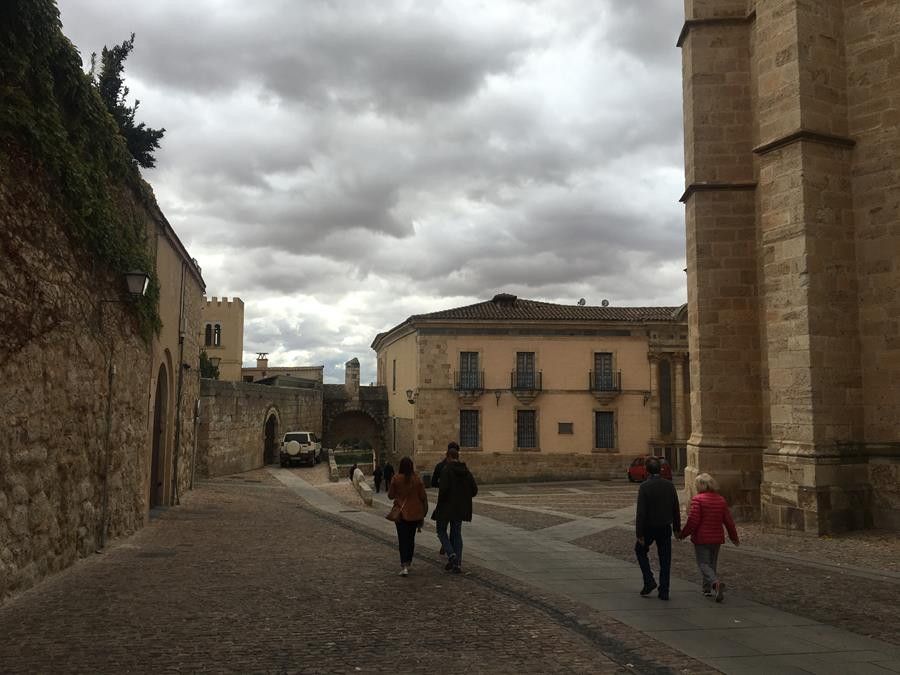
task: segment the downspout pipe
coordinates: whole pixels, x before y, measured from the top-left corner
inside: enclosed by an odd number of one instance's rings
[[[185,294],[185,262],[182,260],[181,273],[179,319],[179,347],[178,370],[177,388],[175,410],[175,429],[173,471],[173,505],[180,505],[180,499],[178,478],[179,474],[179,457],[181,453],[182,402],[182,395],[184,371],[184,348],[185,328],[184,324]]]

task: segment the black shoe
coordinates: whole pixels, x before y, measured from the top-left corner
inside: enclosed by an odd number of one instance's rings
[[[455,574],[461,574],[461,567],[458,565],[454,565],[452,568],[452,573]]]
[[[446,571],[450,571],[455,567],[457,567],[454,556],[451,556],[447,563],[445,564],[444,568]]]
[[[722,582],[718,582],[713,585],[715,596],[715,602],[720,603],[724,601],[724,596],[725,584]]]
[[[658,599],[665,601],[669,601],[669,594],[667,593],[660,592],[658,595]]]
[[[657,588],[657,582],[651,582],[651,584],[644,586],[640,592],[640,596],[646,596],[650,594],[653,590]]]

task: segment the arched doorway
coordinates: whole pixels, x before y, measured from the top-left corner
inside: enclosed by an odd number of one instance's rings
[[[275,463],[278,459],[278,420],[276,414],[273,412],[268,415],[265,424],[265,438],[263,460],[264,465]]]
[[[166,368],[164,364],[160,366],[154,399],[154,409],[151,462],[149,493],[149,507],[153,508],[162,504],[164,497],[164,487],[163,478],[165,474],[162,463],[164,459],[167,434],[167,419],[168,381]]]
[[[362,448],[371,448],[379,452],[383,450],[383,441],[382,432],[378,423],[367,413],[360,411],[347,411],[339,414],[333,419],[325,432],[323,446],[333,448],[344,445]]]

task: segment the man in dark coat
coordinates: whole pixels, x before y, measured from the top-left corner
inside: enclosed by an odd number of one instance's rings
[[[386,490],[388,490],[390,486],[391,481],[395,473],[394,468],[390,462],[387,462],[383,469],[383,478]]]
[[[676,488],[672,482],[660,477],[660,461],[656,458],[649,458],[645,465],[649,476],[639,487],[636,514],[636,538],[635,551],[643,577],[643,587],[639,594],[647,597],[657,586],[650,565],[648,554],[651,545],[655,542],[660,565],[658,598],[662,600],[669,600],[669,589],[671,558],[671,539],[674,529],[677,534],[681,528],[679,503]]]
[[[461,572],[461,567],[463,543],[461,533],[462,521],[472,521],[472,498],[477,495],[477,483],[465,463],[459,461],[459,448],[455,443],[451,443],[446,456],[446,462],[441,472],[437,504],[431,518],[436,521],[437,534],[449,559],[444,569],[457,574]],[[449,537],[447,532],[449,524]]]
[[[380,463],[376,463],[375,467],[373,471],[373,478],[375,486],[375,492],[378,493],[380,492],[380,488],[383,476],[383,470]]]
[[[433,488],[439,488],[440,484],[440,479],[441,473],[447,462],[446,454],[444,458],[435,465],[431,476],[430,485]],[[448,451],[454,447],[458,452],[459,448],[457,443],[452,440],[448,445]],[[445,548],[442,543],[439,553],[442,556],[446,554]]]

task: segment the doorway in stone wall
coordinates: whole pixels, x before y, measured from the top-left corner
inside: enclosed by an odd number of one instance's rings
[[[154,400],[154,411],[150,478],[149,489],[149,505],[151,509],[161,505],[164,497],[163,480],[164,473],[162,465],[167,433],[167,415],[168,385],[165,365],[161,365],[158,373],[156,390]]]
[[[278,421],[276,415],[273,413],[268,416],[265,425],[265,438],[263,464],[274,464],[278,458]]]

